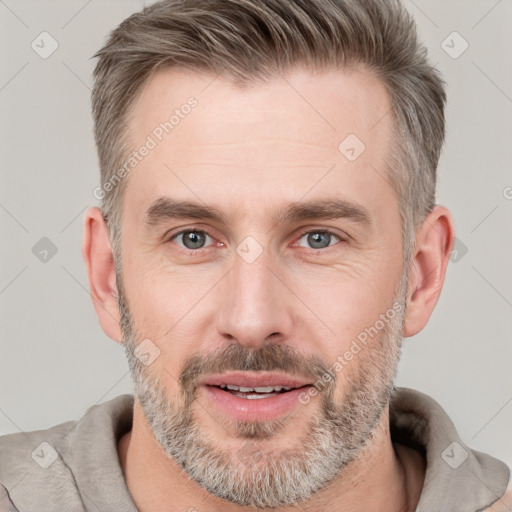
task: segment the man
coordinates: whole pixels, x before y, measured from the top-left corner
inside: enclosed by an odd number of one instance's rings
[[[238,511],[246,509],[421,512],[512,510],[509,467],[463,443],[447,415],[435,401],[420,392],[394,386],[402,339],[423,330],[440,296],[455,234],[449,210],[435,203],[436,168],[444,136],[444,86],[417,41],[412,20],[397,1],[307,0],[169,0],[152,5],[121,23],[99,53],[92,100],[102,184],[95,192],[103,207],[87,210],[84,226],[83,252],[94,305],[105,334],[124,345],[135,386],[135,397],[125,395],[90,409],[80,421],[61,424],[45,431],[1,437],[2,510],[36,511]]]

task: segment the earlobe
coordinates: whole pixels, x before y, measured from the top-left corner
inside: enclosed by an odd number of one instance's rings
[[[113,253],[108,234],[108,229],[100,208],[94,207],[87,210],[84,220],[83,231],[82,253],[88,276],[91,298],[102,328],[106,335],[115,341],[121,342],[122,336],[120,326],[120,317],[116,299],[117,295],[116,278]]]
[[[447,268],[454,243],[454,227],[450,212],[444,206],[436,206],[426,218],[416,234],[416,243],[409,270],[409,281],[406,312],[404,320],[403,336],[407,337],[415,335],[425,327],[433,311],[441,293],[445,278]]]

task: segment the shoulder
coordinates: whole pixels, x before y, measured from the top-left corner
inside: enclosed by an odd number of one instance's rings
[[[497,501],[492,504],[489,508],[485,509],[485,512],[510,512],[512,509],[512,468],[508,467],[511,474],[509,482],[505,492]]]
[[[55,496],[61,495],[69,498],[69,502],[81,504],[79,496],[73,485],[73,475],[59,452],[63,450],[67,442],[66,437],[73,429],[77,422],[71,421],[43,430],[11,434],[0,437],[0,484],[4,489],[5,501],[12,506],[11,499],[20,511],[37,509],[41,504],[59,506],[59,502],[54,502]],[[84,509],[75,507],[71,510],[80,511]]]
[[[112,441],[116,436],[118,429],[130,428],[133,395],[121,395],[110,401],[90,407],[80,420],[65,422],[44,430],[17,433],[0,436],[0,489],[4,488],[5,503],[10,503],[9,498],[20,512],[36,510],[41,512],[59,510],[65,504],[68,512],[82,512],[84,508],[76,480],[76,472],[82,470],[87,462],[87,471],[96,465],[104,452],[115,450]]]
[[[477,451],[464,443],[451,420],[440,404],[426,394],[407,388],[395,388],[390,405],[390,430],[393,441],[410,446],[425,456],[426,470],[423,488],[417,508],[422,511],[457,510],[461,512],[472,512],[479,511],[499,512],[512,510],[510,499],[510,470],[504,462],[488,454]]]

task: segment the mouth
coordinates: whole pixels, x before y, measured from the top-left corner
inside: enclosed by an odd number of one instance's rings
[[[237,372],[210,377],[200,382],[199,388],[203,390],[209,403],[221,413],[240,421],[264,421],[278,418],[290,412],[301,404],[300,399],[301,394],[306,393],[313,384],[287,375],[273,374],[261,372]]]
[[[246,399],[264,399],[269,398],[278,394],[287,392],[295,388],[288,386],[274,386],[254,387],[254,388],[223,384],[219,386],[219,388],[235,396]]]

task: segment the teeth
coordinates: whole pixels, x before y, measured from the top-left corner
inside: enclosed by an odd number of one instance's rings
[[[262,399],[267,398],[273,396],[274,396],[278,393],[269,393],[265,394],[258,394],[242,395],[238,394],[236,395],[243,398],[252,399]]]
[[[257,387],[253,388],[234,386],[236,385],[228,385],[222,384],[219,386],[223,389],[226,389],[234,391],[245,392],[268,393],[277,392],[283,390],[289,391],[293,388],[289,386],[277,386]]]
[[[275,391],[279,391],[282,389],[279,387],[274,388],[272,387],[257,387],[253,389],[258,393],[269,393],[275,390]]]

